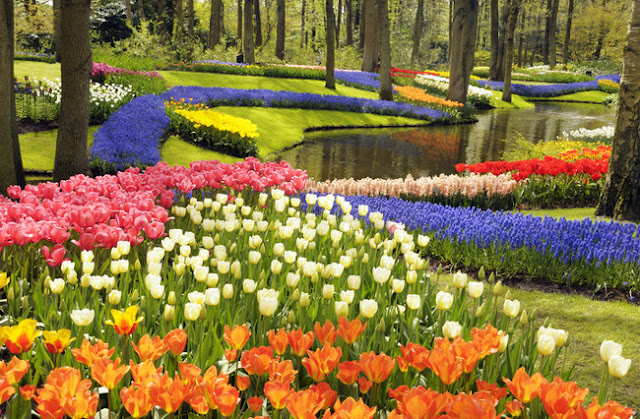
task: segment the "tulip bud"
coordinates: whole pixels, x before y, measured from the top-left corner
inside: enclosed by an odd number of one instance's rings
[[[543,356],[548,356],[552,353],[555,348],[555,341],[552,336],[546,334],[542,334],[544,335],[539,336],[537,346],[538,353]]]
[[[627,375],[631,363],[631,359],[626,359],[619,355],[614,355],[609,359],[608,364],[608,368],[610,375],[616,378],[622,378]]]
[[[507,300],[511,299],[511,292],[512,291],[508,290],[507,291],[505,294],[504,298]]]
[[[503,282],[499,281],[497,282],[496,282],[493,288],[493,295],[497,296],[501,294],[502,292],[503,286],[502,288],[502,283]]]
[[[475,316],[476,317],[481,317],[485,315],[486,311],[486,302],[484,302],[476,309]]]
[[[485,279],[486,275],[485,271],[484,266],[481,266],[480,270],[478,272],[477,276],[480,281],[483,281]]]
[[[406,274],[406,280],[408,284],[412,285],[416,283],[417,283],[418,276],[416,271],[414,270],[408,270]]]
[[[300,295],[300,306],[303,308],[305,308],[309,306],[310,301],[310,297],[308,293],[304,292],[303,291]]]
[[[439,291],[436,295],[436,306],[439,310],[444,311],[448,310],[452,305],[454,299],[453,295],[447,292],[443,291]]]
[[[520,325],[524,326],[528,325],[528,318],[527,311],[525,310],[523,310],[519,322]]]
[[[164,321],[171,322],[174,320],[175,316],[175,306],[167,304],[164,309],[163,314]]]
[[[492,272],[489,277],[488,280],[488,282],[492,284],[495,280],[495,276],[494,272]]]
[[[517,316],[520,310],[520,304],[519,300],[513,300],[505,299],[504,304],[504,312],[506,316],[513,318]]]
[[[138,271],[141,269],[141,263],[139,259],[137,259],[134,264],[134,268],[137,272]]]
[[[600,349],[600,354],[601,358],[604,362],[608,362],[613,356],[620,356],[622,351],[623,346],[611,340],[606,340],[602,342]]]
[[[290,309],[288,315],[287,320],[290,324],[294,324],[296,320],[295,311]]]
[[[335,311],[336,317],[340,318],[341,317],[346,317],[348,316],[349,308],[349,304],[343,301],[336,301],[334,305],[334,309]]]
[[[113,289],[110,293],[109,293],[107,298],[110,305],[117,305],[120,303],[122,294],[121,291]]]
[[[446,321],[442,327],[443,335],[449,339],[452,340],[461,333],[462,329],[462,327],[459,322],[453,321]]]
[[[360,308],[360,313],[363,317],[367,318],[371,318],[376,314],[378,307],[378,305],[376,301],[372,299],[362,299],[359,304]]]
[[[15,292],[13,288],[14,287],[12,287],[8,289],[7,294],[7,299],[9,302],[13,302],[15,299]]]
[[[134,289],[131,295],[131,301],[135,303],[136,302],[140,299],[138,290],[136,289]]]
[[[500,338],[500,342],[498,350],[498,353],[502,353],[506,350],[509,340],[509,335],[507,334],[503,334]]]
[[[382,335],[385,335],[386,333],[386,324],[383,316],[380,320],[380,321],[376,327],[376,332]]]

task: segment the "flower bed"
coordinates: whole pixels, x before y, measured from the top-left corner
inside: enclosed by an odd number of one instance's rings
[[[426,88],[435,93],[446,96],[449,86],[449,78],[434,75],[430,73],[415,76],[414,82],[419,85]],[[469,85],[468,92],[468,100],[475,105],[485,106],[489,105],[490,100],[493,96],[491,92],[480,87]]]
[[[51,63],[56,63],[55,54],[42,53],[38,53],[22,51],[15,51],[14,56],[14,60],[31,61],[35,61]]]
[[[580,128],[580,129],[567,132],[565,131],[557,138],[564,140],[576,140],[594,143],[602,142],[608,145],[612,144],[613,137],[615,133],[615,127],[611,126],[605,126],[605,127],[589,130],[585,128]]]
[[[582,82],[542,85],[533,85],[511,84],[511,89],[514,94],[527,97],[556,97],[581,91],[596,90],[600,90],[600,80],[609,80],[618,83],[620,80],[620,76],[615,74],[599,76],[594,80]],[[479,80],[475,82],[480,86],[502,91],[503,87],[503,82]]]
[[[104,171],[121,170],[132,165],[152,165],[160,161],[158,149],[160,140],[168,128],[169,120],[166,116],[164,102],[173,100],[188,99],[188,104],[205,104],[209,106],[250,106],[333,110],[409,117],[429,121],[446,121],[450,114],[437,110],[403,103],[339,96],[329,96],[281,91],[222,88],[210,88],[190,86],[179,86],[160,96],[143,96],[129,103],[115,114],[96,132],[90,154],[93,169]]]
[[[132,71],[127,69],[117,68],[105,63],[98,63],[94,62],[92,66],[92,78],[100,78],[103,80],[110,75],[119,75],[124,74],[131,75],[135,75],[152,78],[159,78],[163,77],[157,72],[155,71]]]
[[[47,242],[6,243],[0,281],[9,325],[1,329],[7,350],[17,355],[9,364],[0,363],[0,402],[8,401],[9,412],[29,410],[32,405],[43,417],[92,417],[100,405],[121,417],[165,413],[190,416],[218,413],[224,416],[280,415],[285,408],[293,418],[351,416],[370,418],[377,412],[392,417],[445,413],[452,417],[495,417],[506,408],[513,416],[523,410],[530,417],[541,408],[529,403],[537,396],[549,415],[586,415],[582,402],[587,391],[554,375],[565,374],[557,361],[566,349],[567,331],[534,325],[518,302],[503,294],[501,283],[471,281],[461,272],[442,285],[440,272],[429,272],[425,254],[437,252],[445,240],[437,235],[432,239],[395,223],[385,223],[384,218],[423,217],[425,212],[400,212],[395,200],[305,195],[303,200],[272,187],[270,194],[257,192],[269,185],[290,185],[293,195],[305,176],[284,163],[263,163],[250,159],[236,165],[197,161],[190,169],[160,165],[141,173],[136,170],[94,180],[79,175],[62,183],[10,189],[11,199],[1,203],[12,234],[38,217],[42,223],[57,219],[69,221],[63,232],[75,234],[90,227],[92,219],[146,231],[147,239],[138,240],[136,235],[114,238],[107,249],[69,246],[66,238],[50,250]],[[630,365],[614,342],[604,342],[601,356],[614,378],[626,375]],[[593,415],[605,409],[626,418],[634,413],[612,401],[602,406],[597,402],[588,407]],[[447,222],[463,221],[446,212],[452,209],[435,206]],[[161,228],[148,221],[149,212],[165,219]],[[158,196],[175,218],[168,220],[165,208],[153,208]],[[610,387],[602,385],[600,395],[611,395]],[[575,404],[563,403],[565,392]],[[375,211],[386,200],[385,213]],[[77,243],[95,243],[81,236]],[[85,206],[69,209],[84,199]]]
[[[419,104],[430,104],[449,111],[463,107],[463,104],[427,94],[424,90],[411,86],[403,86],[401,87],[396,87],[396,90],[404,100],[410,103]]]

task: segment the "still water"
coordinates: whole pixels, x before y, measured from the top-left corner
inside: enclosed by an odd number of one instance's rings
[[[305,134],[305,143],[282,153],[278,157],[289,162],[295,167],[307,169],[309,176],[317,180],[344,178],[402,178],[410,174],[416,177],[455,173],[455,164],[463,162],[470,163],[499,159],[512,140],[520,135],[533,142],[553,140],[563,132],[581,128],[594,129],[615,124],[615,109],[602,105],[537,102],[534,109],[497,110],[479,111],[477,123],[453,126],[439,126],[420,128],[337,130]]]

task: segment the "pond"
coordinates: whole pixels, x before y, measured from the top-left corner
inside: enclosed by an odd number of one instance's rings
[[[345,178],[403,178],[410,174],[416,177],[455,173],[455,164],[463,162],[470,163],[499,159],[512,140],[520,135],[533,142],[553,140],[563,132],[581,128],[594,129],[615,124],[615,108],[600,105],[552,102],[537,102],[535,108],[509,110],[499,109],[478,112],[478,123],[453,126],[439,126],[419,128],[338,130],[307,133],[303,144],[278,154],[278,158],[290,162],[294,167],[305,168],[311,178],[318,180]]]

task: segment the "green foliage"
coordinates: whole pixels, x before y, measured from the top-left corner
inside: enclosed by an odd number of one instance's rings
[[[557,71],[544,71],[539,69],[513,68],[512,80],[519,81],[554,83],[567,83],[589,81],[595,79],[592,77],[585,74],[577,74],[569,72]],[[481,78],[488,78],[489,71],[489,67],[475,67],[471,75]]]
[[[617,73],[621,73],[621,69],[622,65],[620,61],[614,61],[607,59],[601,60],[592,60],[580,62],[574,64],[573,71],[579,74],[586,74],[586,72],[591,72],[594,76],[600,75]]]
[[[163,40],[160,36],[153,34],[144,26],[139,29],[134,29],[131,37],[122,40],[115,43],[115,47],[111,48],[103,45],[94,46],[92,50],[94,62],[104,62],[115,67],[124,68],[135,71],[144,71],[155,70],[158,65],[163,66],[171,60],[171,53],[168,47],[164,44]]]
[[[165,92],[168,86],[166,80],[162,77],[152,77],[136,74],[129,74],[122,73],[118,74],[112,74],[108,75],[105,81],[108,84],[119,84],[125,86],[131,86],[132,92],[135,96],[140,96],[146,94],[159,94]]]
[[[501,159],[505,161],[513,161],[533,159],[542,159],[546,156],[551,156],[556,157],[565,152],[571,150],[594,149],[600,146],[610,144],[610,140],[606,141],[602,137],[594,138],[583,138],[576,140],[561,139],[553,141],[543,141],[536,143],[529,141],[520,134],[515,132],[515,137],[504,152]]]
[[[590,206],[595,206],[599,201],[600,195],[605,181],[604,177],[597,181],[592,181],[590,176],[586,174],[572,175],[562,174],[557,176],[548,176],[532,175],[520,186],[516,192],[516,204],[513,208],[523,207],[528,208],[566,208]]]
[[[16,49],[38,52],[52,53],[54,51],[53,32],[53,13],[51,5],[45,3],[25,1],[26,2],[17,2],[15,6],[15,31]]]
[[[56,63],[56,58],[49,55],[27,55],[27,53],[23,53],[16,51],[14,56],[14,60],[25,61],[41,62],[50,63]]]
[[[93,41],[100,43],[108,43],[112,46],[115,46],[115,42],[130,37],[133,32],[127,23],[124,4],[115,2],[104,4],[94,4],[91,15],[90,27],[93,32]]]
[[[153,58],[135,54],[118,48],[111,48],[100,46],[94,46],[92,51],[93,61],[96,62],[103,62],[115,67],[128,69],[134,71],[148,71],[155,70],[157,65],[163,62],[168,62],[161,60],[159,61]]]
[[[244,66],[237,66],[220,64],[202,63],[187,63],[181,62],[166,65],[163,69],[168,70],[191,71],[209,73],[230,74],[252,76],[260,76],[280,78],[306,79],[315,80],[324,80],[325,77],[324,70],[319,70],[302,68],[275,66],[262,66],[258,65]]]

